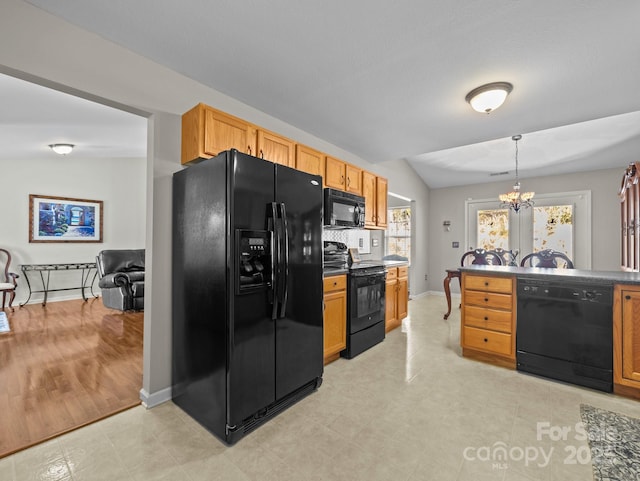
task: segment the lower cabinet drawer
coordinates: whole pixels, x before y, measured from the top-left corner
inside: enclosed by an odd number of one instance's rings
[[[464,327],[464,347],[508,356],[512,356],[512,336],[508,334],[470,327]]]
[[[512,331],[512,312],[473,306],[464,306],[464,321],[466,326],[470,326],[504,332],[510,334]]]
[[[464,304],[467,305],[484,306],[499,309],[511,310],[513,306],[513,296],[509,294],[502,294],[490,292],[486,292],[464,289]]]

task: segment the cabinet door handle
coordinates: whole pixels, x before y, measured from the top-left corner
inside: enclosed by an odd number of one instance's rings
[[[247,149],[247,153],[250,155],[252,155],[252,150],[250,145],[248,145]]]
[[[263,159],[264,159],[264,154],[262,149],[260,149],[260,158]]]
[[[630,300],[631,298],[631,296],[630,295],[626,295],[625,298],[626,300]]]
[[[344,175],[341,175],[341,179],[340,183],[344,185],[345,181],[345,179]]]

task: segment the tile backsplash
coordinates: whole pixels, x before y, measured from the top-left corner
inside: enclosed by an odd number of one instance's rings
[[[323,229],[323,241],[331,241],[344,243],[350,248],[358,248],[359,253],[363,254],[363,258],[367,259],[381,259],[384,251],[384,231],[374,231],[362,229],[345,229],[341,230],[331,229]],[[377,247],[372,247],[372,238],[378,240]]]

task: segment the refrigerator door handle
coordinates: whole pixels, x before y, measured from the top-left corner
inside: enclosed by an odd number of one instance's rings
[[[286,207],[284,203],[280,203],[282,220],[282,228],[284,236],[283,263],[282,262],[283,280],[283,289],[281,293],[281,298],[280,317],[284,319],[288,296],[289,261],[289,238],[288,225],[286,211]]]
[[[278,313],[278,308],[277,283],[279,267],[280,237],[277,219],[277,203],[273,202],[271,204],[271,213],[273,221],[272,224],[273,231],[272,232],[271,255],[271,278],[272,300],[272,320],[276,320]]]

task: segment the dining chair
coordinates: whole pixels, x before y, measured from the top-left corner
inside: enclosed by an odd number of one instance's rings
[[[461,266],[470,265],[504,265],[500,256],[497,252],[492,250],[478,249],[474,249],[463,254],[461,258]]]
[[[520,265],[524,267],[559,268],[573,269],[574,267],[573,263],[567,255],[561,252],[550,249],[547,249],[529,254],[523,258]]]
[[[518,266],[517,262],[518,250],[507,250],[500,248],[498,248],[491,251],[499,256],[502,262],[502,265],[509,266]]]
[[[11,256],[7,250],[0,248],[0,291],[2,294],[2,309],[4,312],[6,299],[7,295],[9,295],[9,300],[8,307],[13,311],[12,303],[13,303],[15,296],[15,291],[17,287],[17,283],[16,279],[20,276],[12,272],[10,272]]]

